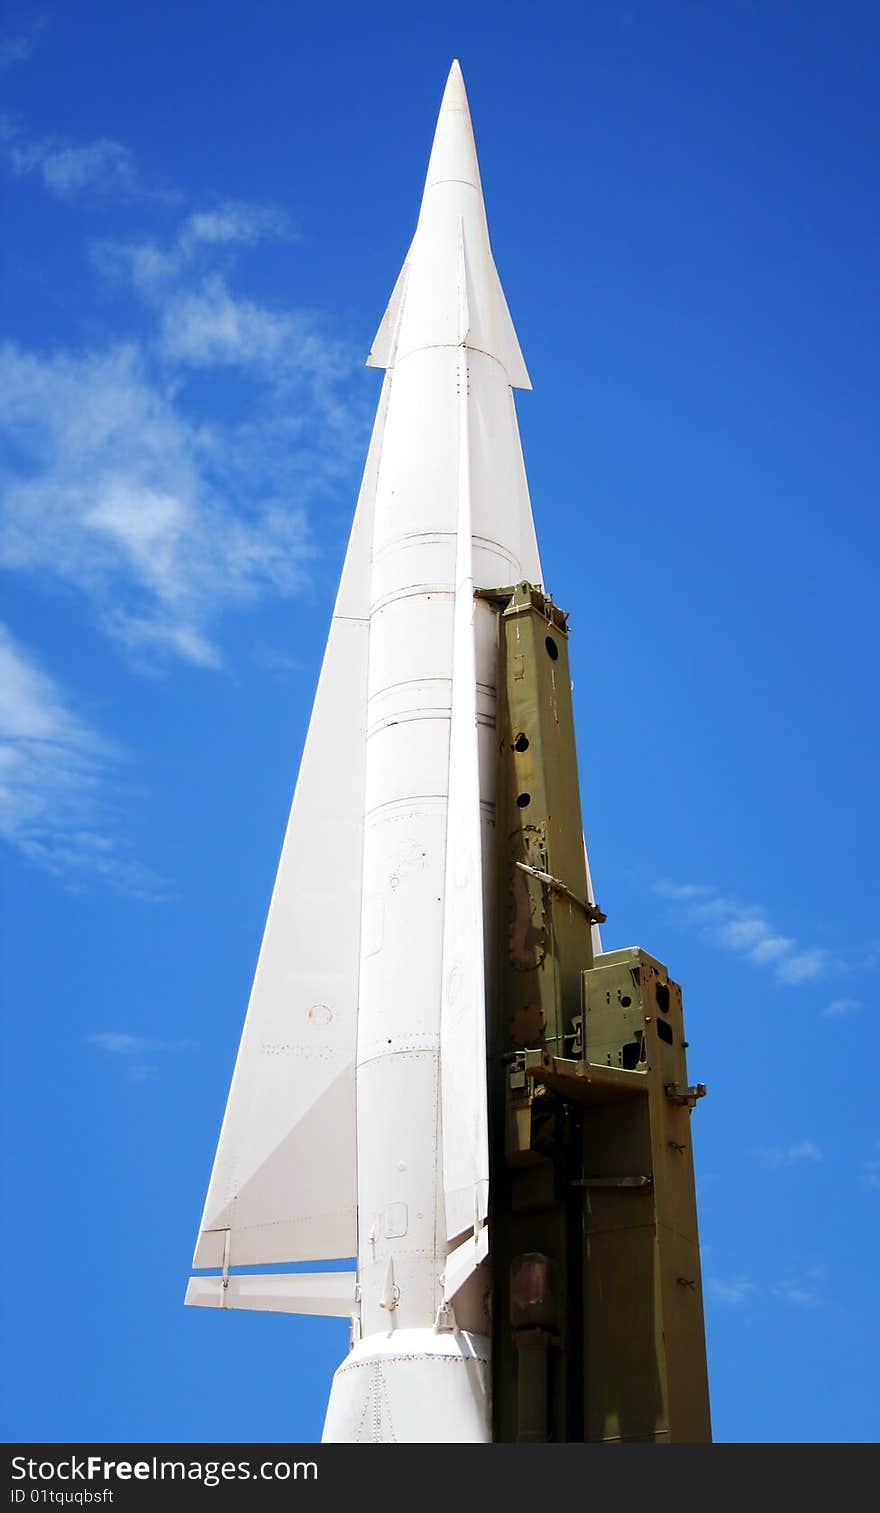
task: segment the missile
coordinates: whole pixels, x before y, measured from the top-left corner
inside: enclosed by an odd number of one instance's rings
[[[638,950],[603,956],[582,830],[568,669],[567,618],[545,593],[512,390],[532,387],[493,258],[465,83],[454,61],[443,94],[416,230],[366,362],[385,374],[305,746],[187,1288],[187,1304],[349,1317],[351,1349],[334,1376],[323,1432],[325,1442],[707,1437],[693,1178],[686,1135],[673,1177],[677,1206],[664,1210],[653,1181],[699,1094],[685,1083],[679,998],[662,965]],[[685,1276],[691,1309],[673,1371],[664,1350],[670,1266]],[[652,1056],[658,992],[675,1005],[669,1065]],[[649,1323],[625,1344],[634,1284],[650,1290]],[[316,1273],[289,1266],[338,1262]],[[663,1261],[667,1231],[679,1249]]]

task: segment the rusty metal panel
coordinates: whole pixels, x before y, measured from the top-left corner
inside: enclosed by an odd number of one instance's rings
[[[588,1107],[584,1123],[585,1439],[705,1442],[711,1438],[698,1235],[690,1125],[692,1106],[705,1089],[688,1087],[681,991],[659,961],[635,947],[597,957],[592,969],[583,973],[583,1027],[586,1060],[592,1065],[618,1067],[643,1087],[643,1095]],[[640,1187],[605,1185],[610,1177],[644,1178]]]
[[[580,1112],[524,1072],[524,1057],[569,1056],[581,1011],[581,973],[592,961],[591,928],[597,912],[588,896],[572,712],[566,617],[539,588],[523,583],[489,596],[498,612],[498,786],[496,806],[496,869],[498,910],[495,993],[489,1028],[493,1152],[490,1225],[493,1274],[493,1437],[501,1442],[582,1439],[580,1212],[583,1194],[570,1184],[581,1172]],[[553,1273],[553,1297],[544,1310],[540,1327],[523,1322],[528,1313],[516,1309],[516,1277]]]

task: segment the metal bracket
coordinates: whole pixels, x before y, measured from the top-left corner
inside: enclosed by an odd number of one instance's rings
[[[394,1275],[393,1258],[389,1258],[383,1290],[380,1300],[380,1307],[389,1311],[396,1309],[401,1295],[399,1286],[395,1284]]]
[[[474,598],[488,603],[498,610],[502,611],[506,609],[516,591],[515,586],[507,588],[474,588]]]
[[[548,873],[521,861],[516,861],[515,866],[527,874],[536,878],[545,886],[552,891],[561,894],[583,911],[591,922],[599,924],[604,923],[608,917],[593,903],[582,899],[571,890],[560,880]]]
[[[226,1299],[229,1282],[229,1271],[231,1248],[231,1229],[226,1229],[224,1239],[223,1266],[221,1300],[220,1308],[225,1309],[227,1306]]]
[[[705,1096],[707,1091],[706,1085],[701,1083],[694,1086],[683,1087],[675,1082],[664,1085],[664,1092],[669,1101],[680,1106],[685,1106],[689,1108],[694,1108],[697,1100]]]
[[[457,1327],[453,1306],[449,1301],[445,1300],[439,1305],[434,1323],[435,1330],[439,1331],[454,1332]]]

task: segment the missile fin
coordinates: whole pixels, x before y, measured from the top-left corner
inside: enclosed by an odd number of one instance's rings
[[[343,1258],[357,1254],[355,1066],[357,1018],[371,548],[376,480],[389,383],[385,379],[254,981],[193,1262],[199,1268]],[[224,1258],[225,1231],[231,1244]]]
[[[395,283],[387,308],[381,321],[366,361],[366,366],[383,369],[391,369],[394,365],[403,306],[409,274],[409,252]]]
[[[344,1318],[350,1316],[355,1306],[356,1292],[356,1272],[299,1273],[216,1276],[191,1277],[186,1290],[185,1304],[191,1306],[303,1314]]]
[[[444,1273],[444,1296],[447,1302],[452,1303],[456,1295],[476,1269],[489,1255],[489,1233],[488,1226],[484,1225],[450,1252],[447,1258]]]
[[[490,350],[497,354],[505,369],[511,387],[531,391],[532,386],[494,260],[490,258],[490,276],[493,287],[490,292],[489,304],[493,325]]]

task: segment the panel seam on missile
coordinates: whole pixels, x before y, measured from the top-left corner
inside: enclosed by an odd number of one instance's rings
[[[440,543],[456,539],[457,532],[449,530],[443,530],[435,528],[428,530],[402,530],[391,536],[386,537],[385,542],[374,551],[373,561],[377,560],[391,550],[396,548],[402,543],[408,543],[412,541],[423,541],[431,543]]]
[[[393,590],[375,601],[371,607],[371,619],[392,604],[414,598],[435,598],[454,599],[454,590],[446,584],[420,584],[410,588]]]
[[[442,185],[450,183],[460,184],[473,189],[475,193],[481,194],[481,188],[470,180],[458,178],[448,178],[444,177],[431,180],[425,187],[425,194]],[[464,111],[453,107],[447,107],[450,113],[455,112],[461,114],[463,118],[467,119]]]
[[[430,1045],[408,1049],[397,1050],[392,1047],[386,1048],[357,1063],[357,1072],[362,1072],[367,1068],[388,1060],[392,1058],[413,1060],[427,1057],[436,1058],[439,1051],[439,1039]]]
[[[422,353],[432,351],[446,351],[459,352],[463,348],[468,352],[484,356],[500,368],[509,387],[512,388],[506,365],[503,360],[493,353],[466,342],[440,342],[426,343],[403,353],[398,352],[395,356],[395,367],[399,368],[403,363]]]
[[[384,731],[399,725],[415,723],[421,721],[450,720],[450,708],[433,707],[425,710],[407,710],[386,717],[369,726],[366,733],[368,741]]]
[[[418,677],[396,680],[385,685],[368,699],[368,703],[377,698],[383,696],[386,690],[405,687],[415,684],[423,686],[431,684],[452,684],[451,676],[438,676],[433,678],[427,677]],[[486,688],[489,686],[477,684],[478,688]]]
[[[388,800],[366,809],[366,817],[371,819],[385,811],[389,812],[399,810],[404,813],[415,805],[424,804],[434,805],[445,810],[448,799],[446,792],[437,794],[422,794]]]

